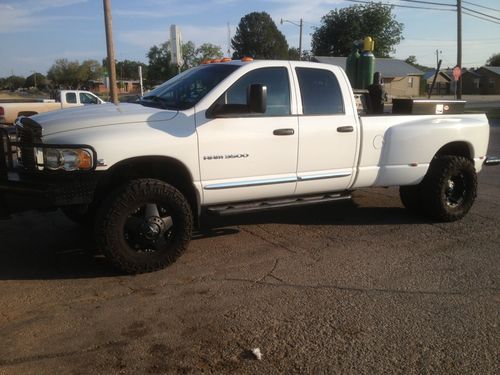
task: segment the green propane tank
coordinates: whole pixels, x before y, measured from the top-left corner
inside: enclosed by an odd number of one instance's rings
[[[363,50],[361,55],[359,59],[357,75],[357,83],[358,89],[367,89],[373,82],[373,76],[375,69],[375,57],[373,53],[374,47],[374,40],[369,36],[364,38],[363,46]]]
[[[358,43],[353,43],[351,52],[347,58],[346,63],[346,73],[349,79],[352,88],[357,88],[357,83],[358,67],[360,55],[359,51],[359,47]]]

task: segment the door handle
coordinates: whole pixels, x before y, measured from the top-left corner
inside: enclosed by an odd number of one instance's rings
[[[345,133],[349,132],[353,132],[354,131],[354,127],[352,126],[342,126],[337,128],[337,132]]]
[[[290,128],[285,128],[281,129],[277,129],[273,131],[273,135],[280,136],[286,136],[293,135],[294,133],[294,129]]]

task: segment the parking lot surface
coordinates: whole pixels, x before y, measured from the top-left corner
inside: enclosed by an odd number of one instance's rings
[[[469,373],[498,374],[500,370],[500,167],[490,167],[480,173],[478,198],[470,213],[463,220],[453,223],[434,223],[412,215],[403,209],[396,188],[357,191],[352,202],[209,220],[206,228],[196,233],[189,249],[174,265],[160,272],[135,276],[126,276],[115,273],[100,256],[93,253],[90,233],[69,221],[60,213],[24,213],[0,224],[0,374],[124,373],[370,373]],[[492,127],[489,153],[500,155],[500,128]],[[263,358],[257,361],[249,351],[259,347]]]

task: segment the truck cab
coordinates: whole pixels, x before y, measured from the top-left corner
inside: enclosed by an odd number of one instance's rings
[[[56,101],[61,103],[61,108],[66,108],[77,105],[104,104],[102,103],[106,103],[100,98],[94,94],[88,91],[76,90],[62,90],[57,93]]]

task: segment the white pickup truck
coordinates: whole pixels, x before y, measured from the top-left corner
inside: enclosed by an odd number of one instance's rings
[[[2,143],[4,160],[0,165],[0,196],[5,216],[13,212],[33,208],[43,209],[60,207],[73,220],[93,224],[98,246],[115,266],[130,274],[160,269],[171,263],[187,248],[193,229],[203,211],[220,215],[348,199],[354,189],[379,186],[400,186],[402,202],[407,208],[426,215],[432,220],[453,221],[462,218],[470,209],[475,199],[477,183],[476,173],[486,164],[496,164],[499,160],[486,156],[490,127],[484,114],[447,114],[449,104],[428,102],[438,115],[402,115],[390,114],[360,116],[346,75],[339,67],[307,62],[269,61],[232,61],[203,65],[186,71],[153,90],[135,104],[108,104],[43,114],[16,120],[17,137],[4,131]]]
[[[61,90],[57,95],[57,99],[22,100],[13,102],[0,102],[0,123],[10,124],[14,123],[15,119],[20,116],[30,116],[41,113],[79,106],[94,104],[103,104],[104,101],[91,92],[79,90]]]

